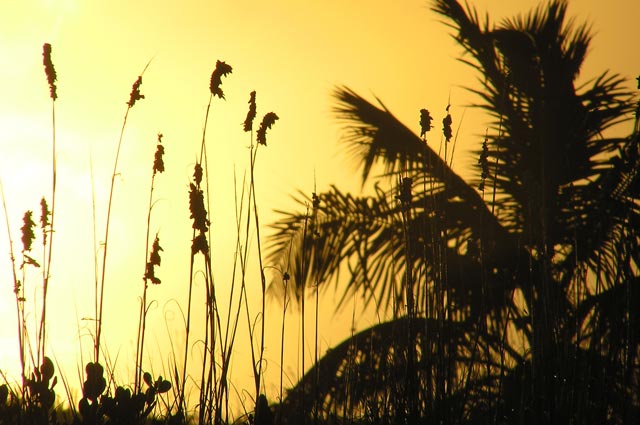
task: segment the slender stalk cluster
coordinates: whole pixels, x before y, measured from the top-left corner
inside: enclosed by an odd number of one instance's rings
[[[194,170],[193,181],[190,185],[189,194],[189,201],[190,217],[193,221],[192,227],[193,233],[192,240],[187,307],[183,366],[181,383],[178,381],[177,400],[178,410],[182,414],[186,411],[185,396],[185,388],[189,349],[191,323],[194,263],[195,257],[198,253],[203,253],[205,262],[206,298],[205,336],[199,403],[201,407],[199,413],[199,423],[212,420],[218,424],[222,413],[219,407],[225,396],[226,388],[225,377],[221,377],[219,387],[217,379],[218,366],[215,356],[215,344],[217,336],[221,333],[215,291],[211,269],[211,259],[209,255],[209,245],[207,234],[209,230],[210,222],[207,217],[207,204],[205,204],[205,194],[201,187],[204,175],[208,171],[206,145],[206,133],[209,115],[213,97],[225,98],[221,86],[223,78],[232,72],[232,67],[219,59],[211,76],[209,86],[210,96],[205,115],[200,151]],[[208,176],[205,180],[207,191],[207,203],[210,198],[208,180]],[[226,361],[222,352],[222,363]],[[179,380],[176,371],[176,382]]]
[[[155,274],[155,267],[160,266],[161,262],[160,251],[163,251],[159,243],[159,237],[157,233],[153,243],[149,258],[145,265],[145,271],[143,277],[144,284],[139,316],[139,321],[137,341],[136,362],[136,374],[134,388],[137,392],[140,390],[142,382],[142,367],[144,350],[146,327],[146,322],[148,306],[147,300],[148,282],[157,285],[162,282]],[[156,175],[164,172],[165,168],[163,156],[165,152],[162,142],[163,135],[160,132],[157,136],[157,144],[153,163],[147,215],[145,242],[145,258],[149,249],[149,240],[152,206],[153,208],[153,195]]]
[[[253,212],[256,232],[258,264],[260,270],[261,292],[261,321],[260,344],[257,363],[256,361],[252,343],[252,359],[254,359],[254,373],[256,396],[256,401],[263,397],[260,393],[260,386],[263,373],[263,364],[265,340],[266,286],[266,279],[264,271],[260,233],[260,228],[255,185],[255,164],[257,153],[257,145],[250,157],[250,204],[253,203]],[[258,145],[262,144],[266,146],[266,130],[270,128],[279,117],[273,112],[269,112],[264,116],[257,132],[257,137]],[[247,120],[252,122],[256,115],[255,96],[255,92],[253,92],[250,97]],[[248,233],[250,217],[250,211],[247,220],[247,238],[249,233]],[[250,330],[250,336],[254,333]],[[259,409],[256,405],[256,411]]]
[[[57,85],[56,87],[57,75],[51,58],[52,46],[48,43],[43,44],[43,63],[52,101],[52,175],[51,206],[50,210],[44,196],[41,202],[41,223],[43,234],[43,262],[42,275],[43,279],[42,286],[42,303],[39,329],[37,335],[37,347],[36,364],[45,359],[46,325],[47,297],[53,248],[53,234],[56,199],[57,173],[56,154],[56,123],[55,102],[57,98]],[[50,231],[51,235],[47,235]]]
[[[22,255],[22,261],[20,268],[22,271],[22,279],[18,280],[14,264],[14,290],[16,303],[18,323],[19,351],[21,365],[21,369],[23,382],[26,382],[26,362],[25,364],[26,349],[29,345],[25,314],[25,269],[27,265],[31,265],[39,267],[38,263],[28,254],[32,247],[35,236],[34,229],[36,225],[32,218],[33,212],[29,210],[25,212],[21,229]],[[25,388],[23,386],[22,390],[24,395]]]
[[[320,199],[315,190],[315,182],[314,185],[314,192],[312,192],[312,213],[310,227],[310,232],[313,244],[313,249],[315,253],[321,250],[319,244],[321,243],[318,222],[318,213],[320,206]],[[315,307],[315,324],[314,347],[314,364],[318,364],[319,346],[318,347],[319,331],[319,289],[320,283],[317,277],[314,283]],[[318,391],[320,379],[320,370],[316,368],[316,373],[314,377],[314,386],[316,389],[315,399],[318,400]],[[314,420],[317,424],[319,412],[317,403],[313,403],[313,414]],[[313,267],[318,271],[321,266],[319,263],[320,259],[316,254],[316,263]]]

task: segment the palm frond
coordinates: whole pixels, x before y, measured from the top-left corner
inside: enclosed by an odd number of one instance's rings
[[[406,393],[410,373],[417,384],[416,391],[412,395],[418,403],[421,417],[425,420],[446,417],[454,423],[463,423],[474,400],[464,396],[475,386],[495,385],[498,380],[491,380],[479,373],[480,369],[495,368],[495,374],[499,373],[499,360],[495,357],[484,358],[488,352],[480,348],[487,343],[498,345],[499,341],[489,339],[470,331],[469,326],[459,323],[433,320],[401,318],[375,325],[348,338],[325,354],[322,359],[307,372],[295,387],[290,390],[279,409],[285,414],[284,423],[302,423],[302,407],[304,402],[306,416],[317,410],[321,414],[347,411],[356,418],[366,413],[369,407],[377,406],[382,409],[376,412],[385,419],[407,416]],[[453,373],[450,382],[452,387],[447,390],[448,397],[444,399],[436,394],[438,390],[434,380],[448,369]],[[414,370],[407,370],[407,355],[412,350],[417,350],[416,366]],[[447,348],[447,362],[442,362],[442,354],[438,347],[444,340]],[[519,358],[517,352],[513,351],[514,358]],[[455,415],[458,420],[454,420],[450,415]]]
[[[339,118],[347,123],[345,141],[354,154],[355,159],[363,163],[363,185],[368,178],[374,164],[379,161],[384,165],[387,173],[391,175],[407,172],[415,176],[414,181],[423,185],[422,193],[425,197],[432,195],[432,188],[436,187],[446,191],[445,198],[449,201],[455,200],[466,207],[469,217],[476,217],[476,223],[468,225],[476,230],[483,225],[491,233],[500,236],[506,236],[506,231],[498,220],[492,215],[476,190],[450,168],[447,163],[416,134],[401,123],[383,106],[378,108],[348,88],[337,88],[335,95],[339,102],[336,112]]]
[[[368,267],[362,261],[370,261],[370,256],[378,252],[383,252],[388,255],[397,250],[392,236],[397,218],[397,211],[383,192],[378,191],[376,195],[358,197],[341,191],[333,185],[328,192],[318,194],[319,204],[314,223],[308,208],[302,213],[279,212],[284,217],[274,224],[275,233],[271,240],[268,259],[273,264],[291,273],[294,284],[289,286],[297,298],[303,296],[304,289],[317,285],[328,286],[337,284],[342,271],[357,268],[358,272],[352,272],[350,280],[357,283],[355,288],[347,288],[345,294],[352,290],[370,286]],[[302,195],[295,200],[302,206],[310,206],[311,199]],[[373,272],[377,279],[379,273],[389,272],[378,270]],[[380,302],[390,303],[388,297]]]

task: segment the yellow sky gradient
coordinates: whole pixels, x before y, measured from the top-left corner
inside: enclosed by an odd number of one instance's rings
[[[272,210],[291,207],[289,195],[299,188],[309,194],[314,190],[314,175],[319,192],[332,183],[353,191],[359,191],[358,170],[340,150],[340,126],[331,113],[333,87],[344,84],[372,100],[377,95],[400,120],[417,131],[420,108],[428,108],[439,123],[450,95],[455,128],[466,106],[473,100],[460,86],[477,84],[472,70],[456,60],[462,52],[424,0],[393,1],[333,0],[318,2],[287,0],[261,1],[77,0],[0,0],[0,176],[8,205],[14,248],[19,253],[21,217],[27,209],[38,210],[41,196],[50,197],[51,153],[51,103],[42,64],[42,44],[51,43],[59,83],[56,105],[58,181],[55,239],[50,298],[48,352],[57,356],[72,384],[78,383],[79,345],[84,345],[84,363],[90,357],[90,319],[93,315],[94,255],[91,173],[95,194],[97,239],[103,240],[107,200],[117,140],[132,83],[151,59],[140,90],[147,97],[132,108],[125,133],[115,191],[109,250],[103,338],[113,359],[117,358],[123,384],[132,379],[138,306],[142,285],[146,207],[157,132],[164,133],[166,172],[157,178],[151,232],[158,231],[164,251],[158,275],[164,283],[151,289],[150,298],[157,300],[150,312],[147,352],[153,354],[153,367],[158,374],[172,360],[168,336],[181,348],[181,308],[185,310],[191,234],[187,200],[188,185],[199,146],[209,90],[209,78],[218,58],[233,66],[233,73],[222,81],[227,100],[214,99],[208,129],[215,278],[221,299],[230,285],[236,234],[234,230],[234,172],[240,183],[248,168],[249,136],[241,131],[250,91],[257,90],[258,118],[272,110],[281,118],[268,133],[268,145],[257,154],[256,185],[262,224],[274,221]],[[633,80],[640,71],[638,8],[627,1],[574,0],[569,3],[569,15],[592,22],[595,35],[582,75],[583,80],[609,69]],[[14,373],[18,370],[15,307],[8,242],[3,215],[0,236],[0,370]],[[467,109],[460,133],[453,168],[464,175],[474,159],[468,151],[480,145],[485,126],[481,112]],[[267,396],[276,400],[279,375],[279,304],[271,301],[267,313]],[[337,318],[332,313],[333,293],[323,297],[320,344],[323,351],[349,334],[351,310]],[[477,0],[472,2],[482,15],[487,10],[493,22],[543,3],[532,0]],[[299,376],[298,315],[288,315],[286,386]],[[244,399],[252,378],[246,341],[239,344],[231,379]],[[258,315],[259,276],[254,269],[249,282],[255,288],[251,314]],[[358,330],[376,322],[370,314],[355,318]],[[38,291],[39,275],[31,273],[27,297]],[[205,291],[199,283],[195,288],[201,300]],[[434,141],[439,141],[439,132],[430,133]],[[306,346],[309,360],[313,346]]]

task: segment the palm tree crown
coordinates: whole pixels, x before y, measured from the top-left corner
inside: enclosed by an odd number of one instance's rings
[[[478,178],[466,182],[449,167],[445,142],[443,158],[426,142],[427,127],[418,135],[398,121],[381,102],[376,106],[346,87],[336,89],[336,115],[347,123],[345,144],[363,165],[362,183],[371,183],[373,170],[381,163],[385,176],[396,176],[398,184],[386,191],[380,178],[373,180],[374,196],[353,196],[334,187],[318,195],[311,212],[283,213],[272,239],[271,261],[290,266],[298,298],[309,285],[335,285],[347,275],[345,300],[351,291],[361,291],[368,303],[375,302],[408,330],[412,348],[401,349],[397,336],[377,345],[379,361],[395,347],[403,351],[418,374],[424,393],[417,398],[420,415],[436,419],[457,410],[460,424],[495,418],[498,411],[508,420],[527,414],[526,423],[593,422],[594,418],[619,423],[640,418],[640,352],[640,275],[638,266],[640,234],[640,154],[637,117],[634,129],[629,137],[609,137],[607,130],[629,120],[635,108],[633,95],[624,88],[624,78],[606,72],[580,87],[575,85],[591,39],[588,26],[576,26],[566,17],[567,3],[555,0],[527,15],[495,25],[480,21],[476,11],[453,0],[435,0],[432,9],[442,17],[467,55],[461,59],[478,71],[480,87],[471,89],[492,121],[477,166]],[[338,400],[336,380],[319,393],[320,404]],[[380,400],[382,390],[369,383],[359,397]],[[334,359],[314,367],[324,367],[327,377],[346,358]],[[428,359],[429,353],[448,357],[443,364]],[[451,118],[447,115],[442,124],[445,134]],[[382,328],[363,332],[370,338]],[[611,389],[603,400],[602,388]],[[304,378],[298,391],[304,394]],[[407,326],[417,319],[422,325]],[[300,196],[303,205],[312,201]]]

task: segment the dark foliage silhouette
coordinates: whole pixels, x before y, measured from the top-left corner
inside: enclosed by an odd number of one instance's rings
[[[466,181],[450,168],[447,156],[452,120],[448,109],[443,121],[444,159],[425,139],[433,117],[422,111],[420,136],[399,122],[383,104],[375,105],[344,86],[336,89],[336,115],[346,123],[345,145],[362,165],[362,184],[373,184],[374,196],[353,196],[334,187],[318,196],[321,204],[314,220],[318,235],[311,243],[306,226],[308,213],[283,212],[272,241],[271,259],[292,272],[291,288],[299,299],[313,283],[329,286],[346,281],[343,302],[356,290],[394,319],[365,330],[329,352],[289,394],[284,405],[321,405],[326,415],[351,416],[380,423],[400,423],[420,416],[429,423],[632,423],[640,419],[639,327],[640,157],[637,121],[629,137],[609,137],[613,126],[629,122],[636,105],[622,77],[606,72],[579,87],[575,85],[591,39],[589,28],[567,19],[567,2],[553,1],[524,15],[495,24],[480,20],[476,11],[453,0],[435,0],[432,9],[441,16],[466,54],[460,59],[478,71],[480,87],[471,87],[491,121],[477,166],[478,178]],[[319,391],[309,391],[309,376],[322,376]],[[398,176],[398,186],[384,191],[385,178]],[[312,409],[297,408],[294,414],[310,416]],[[371,177],[382,165],[383,177]],[[310,199],[300,196],[301,205],[309,205]]]

